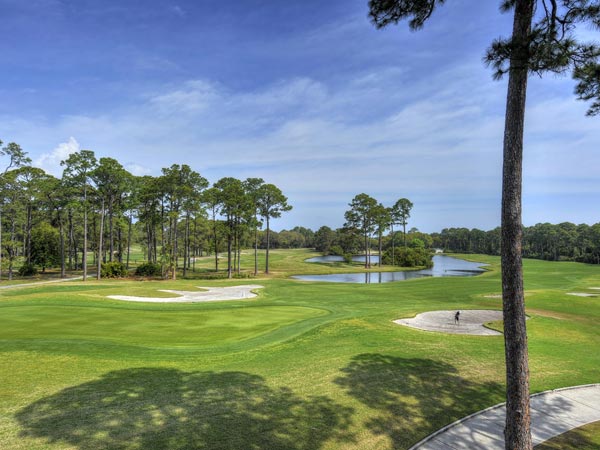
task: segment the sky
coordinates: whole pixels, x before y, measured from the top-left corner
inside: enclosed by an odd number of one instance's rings
[[[37,166],[60,177],[60,161],[79,149],[92,149],[98,157],[114,157],[135,175],[160,175],[162,167],[186,163],[212,183],[225,176],[240,178],[259,177],[280,187],[294,209],[272,223],[274,228],[342,226],[349,201],[364,191],[388,207],[404,196],[414,203],[408,226],[430,233],[449,227],[492,229],[500,224],[501,166],[506,80],[494,81],[481,59],[492,40],[511,33],[511,15],[499,13],[499,1],[453,0],[440,7],[421,31],[411,32],[405,22],[379,31],[369,21],[367,0],[24,0],[0,0],[3,33],[0,42],[0,140],[19,143]],[[541,222],[600,223],[600,119],[585,117],[588,105],[575,99],[570,76],[530,77],[526,117],[523,194],[523,221],[526,226]],[[597,31],[583,29],[581,34],[597,40]]]

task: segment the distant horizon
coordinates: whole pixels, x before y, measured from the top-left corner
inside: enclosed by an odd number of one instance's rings
[[[18,142],[37,166],[57,176],[62,172],[59,163],[71,152],[90,148],[99,157],[114,157],[135,175],[160,175],[160,168],[185,162],[213,183],[223,177],[259,177],[280,187],[294,209],[273,222],[274,229],[290,229],[297,225],[317,230],[319,226],[341,227],[348,204],[357,193],[367,193],[388,207],[404,196],[414,203],[409,225],[425,232],[438,232],[445,228],[494,229],[500,222],[501,170],[506,81],[495,82],[481,60],[492,39],[510,34],[511,16],[499,13],[497,2],[463,2],[438,8],[422,31],[411,33],[405,23],[377,31],[367,18],[367,0],[284,2],[256,0],[225,2],[107,0],[101,4],[87,1],[1,2],[5,32],[0,48],[4,57],[0,62],[0,140]],[[593,224],[600,221],[597,205],[600,195],[600,137],[598,119],[584,116],[589,105],[574,98],[574,82],[568,77],[548,76],[541,80],[532,76],[529,83],[525,130],[523,194],[523,224],[571,222]],[[597,30],[587,30],[590,40],[598,40]]]

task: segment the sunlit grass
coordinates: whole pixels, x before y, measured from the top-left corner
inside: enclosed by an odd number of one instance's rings
[[[190,279],[172,281],[96,280],[14,288],[0,293],[0,449],[118,448],[122,449],[197,448],[328,449],[405,448],[447,423],[503,400],[504,367],[503,337],[462,336],[423,332],[394,325],[392,320],[430,310],[493,308],[501,309],[501,299],[486,297],[500,293],[498,258],[477,255],[469,258],[489,263],[491,271],[478,277],[422,279],[378,285],[365,285],[297,282],[282,277],[291,274],[362,270],[360,266],[303,263],[315,252],[292,250],[271,252],[272,276],[249,280],[212,280]],[[525,262],[532,391],[536,392],[571,385],[597,382],[600,354],[589,349],[600,348],[600,303],[597,298],[573,297],[565,293],[600,285],[600,267],[571,263]],[[192,304],[133,303],[107,299],[107,295],[172,296],[160,289],[195,290],[200,286],[222,286],[248,283],[264,285],[256,299]],[[242,268],[253,268],[252,252],[243,255]]]

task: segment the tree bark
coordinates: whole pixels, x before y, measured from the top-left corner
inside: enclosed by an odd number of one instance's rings
[[[64,231],[64,227],[61,213],[59,210],[58,215],[59,229],[60,243],[61,265],[61,278],[66,278],[65,255],[65,246]]]
[[[104,209],[104,198],[102,201],[101,211],[100,228],[98,246],[97,269],[97,280],[101,280],[101,273],[102,257],[104,242],[103,243],[104,225],[105,212]]]
[[[87,191],[85,187],[84,188],[84,233],[83,252],[82,261],[83,277],[83,281],[87,281],[87,244],[88,246],[87,239]]]
[[[258,239],[258,229],[255,225],[255,236],[254,255],[254,275],[257,276],[258,272],[258,261],[257,257]]]
[[[529,376],[522,265],[522,221],[521,217],[523,136],[528,70],[528,36],[530,31],[534,6],[534,0],[518,0],[515,5],[515,10],[512,40],[517,43],[510,61],[504,139],[502,202],[502,242],[501,249],[503,305],[506,371],[506,391],[507,404],[506,408],[505,445],[506,450],[532,450],[530,424]]]
[[[266,220],[266,228],[267,236],[266,257],[266,269],[265,273],[269,275],[269,260],[270,240],[270,229],[269,216],[267,213]]]
[[[127,247],[126,268],[129,269],[130,257],[131,242],[132,232],[132,214],[129,215],[128,230]]]

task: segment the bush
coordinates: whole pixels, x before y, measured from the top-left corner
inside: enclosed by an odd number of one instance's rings
[[[109,262],[101,265],[101,278],[114,278],[127,277],[128,273],[126,266],[120,262]]]
[[[334,245],[330,247],[328,254],[331,255],[344,256],[344,252],[345,253],[341,246],[337,245]]]
[[[424,267],[429,268],[433,266],[432,255],[429,251],[422,248],[405,248],[401,247],[395,249],[394,256],[395,261],[392,261],[392,250],[388,249],[384,254],[383,259],[384,264],[401,266],[402,267]]]
[[[38,274],[38,271],[35,265],[25,263],[19,268],[18,273],[21,276],[33,276]]]
[[[160,264],[157,264],[150,262],[139,265],[136,269],[135,274],[139,276],[162,276],[162,269]]]

